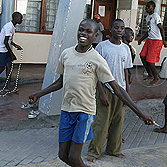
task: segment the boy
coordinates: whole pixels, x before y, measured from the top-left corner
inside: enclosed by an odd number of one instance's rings
[[[94,162],[101,154],[102,149],[105,141],[108,135],[106,151],[104,152],[108,155],[116,156],[122,158],[126,157],[121,153],[122,145],[122,138],[121,136],[124,117],[125,108],[122,101],[113,93],[110,93],[110,90],[104,85],[99,82],[98,81],[97,102],[97,113],[96,118],[92,126],[93,128],[93,134],[94,138],[91,141],[88,151],[88,160]],[[129,87],[127,73],[127,68],[131,68],[133,66],[132,64],[131,55],[129,47],[125,44],[120,41],[125,32],[125,27],[124,22],[120,19],[116,19],[112,22],[110,30],[112,35],[111,39],[99,43],[96,49],[107,62],[110,68],[111,72],[114,77],[116,82],[125,90],[128,90]]]
[[[127,46],[129,47],[131,54],[132,62],[133,64],[136,54],[136,49],[131,45],[129,44],[133,41],[134,37],[134,33],[133,30],[129,27],[125,27],[125,33],[122,38],[123,43],[127,44]],[[128,76],[129,86],[132,82],[132,75],[130,70],[128,67]]]
[[[167,94],[163,102],[165,106],[165,124],[163,128],[155,128],[154,131],[160,133],[167,133]]]
[[[114,90],[117,95],[128,105],[132,108],[141,119],[147,124],[153,124],[153,119],[143,113],[138,109],[136,107],[134,103],[123,89],[121,89],[115,81],[105,60],[93,49],[91,45],[94,39],[97,35],[97,23],[93,20],[87,19],[80,22],[77,36],[78,40],[78,44],[75,46],[64,50],[60,57],[56,72],[61,75],[55,82],[46,88],[36,93],[32,94],[29,98],[29,103],[35,103],[37,99],[49,93],[61,89],[63,86],[63,99],[61,109],[61,115],[59,129],[59,158],[67,164],[74,167],[88,167],[83,162],[81,158],[81,153],[83,145],[86,140],[90,140],[93,136],[91,126],[92,121],[93,123],[93,116],[96,112],[96,102],[95,95],[97,79],[104,83],[108,82]]]
[[[9,22],[4,25],[1,31],[0,36],[0,75],[4,70],[6,66],[6,78],[7,78],[9,74],[11,69],[12,61],[16,60],[16,57],[13,52],[10,46],[11,45],[12,45],[19,50],[22,50],[22,48],[18,45],[12,41],[13,36],[15,32],[15,28],[16,24],[21,24],[22,22],[22,14],[18,12],[14,12],[12,15],[12,21]],[[7,84],[5,91],[10,91],[10,85],[11,75],[10,78]]]
[[[148,74],[148,76],[147,77],[143,79],[143,81],[147,81],[151,79],[153,79],[149,84],[152,86],[156,85],[160,80],[157,73],[155,65],[156,62],[159,62],[160,58],[160,54],[163,44],[165,48],[166,46],[164,32],[164,30],[162,26],[161,25],[161,20],[160,16],[156,13],[154,13],[154,10],[156,6],[154,2],[153,1],[149,1],[146,6],[146,11],[148,14],[148,16],[146,18],[147,28],[147,32],[138,42],[139,46],[146,37],[147,39],[140,54],[140,57],[143,64]]]

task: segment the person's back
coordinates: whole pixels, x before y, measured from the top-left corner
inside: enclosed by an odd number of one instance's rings
[[[14,34],[15,30],[15,28],[11,21],[7,23],[2,27],[2,29],[0,33],[0,52],[7,52],[8,51],[6,47],[4,42],[5,38],[5,36],[9,36],[9,44],[10,44]]]

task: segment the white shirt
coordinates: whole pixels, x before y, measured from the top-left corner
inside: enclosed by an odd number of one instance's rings
[[[7,48],[5,47],[4,40],[5,40],[5,36],[9,36],[9,41],[8,41],[10,45],[13,38],[14,32],[15,34],[15,29],[16,29],[11,21],[7,23],[3,26],[3,27],[0,34],[0,52],[8,52]]]
[[[95,96],[96,92],[96,85],[98,80],[104,83],[111,81],[115,80],[114,79],[108,66],[106,61],[99,55],[99,53],[92,48],[91,50],[84,53],[80,53],[75,50],[75,47],[70,47],[72,48],[65,49],[62,53],[60,57],[58,65],[56,71],[56,73],[63,75],[63,97],[61,109],[62,110],[69,112],[81,112],[94,115],[96,114],[96,100]]]
[[[157,24],[161,23],[161,19],[159,15],[156,13],[151,14],[153,15],[149,15],[146,17],[146,21],[148,30],[148,37],[149,39],[153,39],[162,40],[162,38],[159,27],[158,28]]]
[[[133,67],[132,61],[131,54],[130,50],[128,46],[122,42],[120,43],[122,44],[118,45],[112,43],[108,40],[101,42],[97,45],[96,49],[102,57],[106,60],[108,64],[112,74],[115,79],[115,80],[118,84],[120,86],[125,90],[126,90],[126,83],[125,78],[124,69],[131,68]]]

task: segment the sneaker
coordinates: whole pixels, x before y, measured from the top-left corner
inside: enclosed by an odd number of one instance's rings
[[[143,70],[143,75],[146,76],[148,76],[148,71],[147,73],[146,69]]]
[[[32,110],[32,112],[31,110],[28,116],[29,119],[32,119],[37,117],[40,113],[40,112],[36,110],[37,111]]]
[[[22,109],[34,108],[38,108],[38,105],[36,104],[24,104],[21,106],[21,110]]]

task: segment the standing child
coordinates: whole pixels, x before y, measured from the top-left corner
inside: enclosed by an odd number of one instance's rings
[[[97,113],[96,118],[93,124],[93,133],[94,137],[91,141],[88,151],[88,160],[94,162],[101,154],[104,143],[107,137],[107,145],[105,153],[108,155],[116,156],[122,158],[126,158],[122,153],[122,135],[121,137],[123,123],[124,119],[125,108],[122,101],[114,93],[110,93],[110,91],[104,84],[103,86],[99,81],[98,85],[97,98]],[[111,72],[119,86],[123,88],[124,90],[128,90],[129,88],[127,73],[127,68],[131,68],[133,66],[132,64],[131,55],[129,47],[125,44],[120,41],[125,32],[125,27],[124,22],[120,19],[115,19],[112,23],[110,30],[111,30],[112,37],[108,40],[99,43],[96,49],[107,62],[110,68]]]
[[[163,102],[165,106],[165,123],[163,128],[155,128],[154,131],[160,133],[167,133],[167,94]]]
[[[146,11],[148,14],[147,18],[146,16],[147,29],[148,27],[147,32],[138,42],[139,46],[146,37],[147,39],[140,54],[140,57],[145,68],[148,74],[148,76],[147,77],[143,79],[143,81],[147,81],[151,79],[153,79],[149,84],[152,86],[156,85],[160,80],[157,73],[155,65],[156,62],[159,62],[160,58],[160,54],[163,44],[165,48],[166,47],[164,31],[163,27],[161,25],[161,20],[160,16],[156,13],[154,13],[154,10],[156,6],[154,2],[153,1],[149,1],[146,6]]]
[[[80,23],[77,35],[78,40],[78,44],[70,48],[65,49],[60,56],[56,72],[61,75],[56,81],[46,88],[36,93],[32,94],[29,98],[30,103],[35,103],[37,99],[47,94],[60,89],[63,87],[63,97],[61,109],[61,114],[59,128],[59,158],[67,164],[74,167],[88,167],[84,163],[81,158],[81,153],[84,142],[93,138],[91,124],[93,121],[93,117],[96,112],[96,100],[95,96],[97,80],[101,81],[103,83],[107,83],[111,86],[118,97],[122,100],[147,124],[153,124],[153,119],[141,112],[133,102],[125,91],[121,88],[118,85],[115,81],[105,60],[95,51],[91,45],[94,39],[97,35],[97,23],[93,20],[87,18]]]
[[[22,22],[22,14],[18,12],[14,12],[12,15],[12,21],[9,22],[4,25],[1,31],[0,36],[0,75],[4,70],[6,66],[6,76],[7,78],[9,74],[11,69],[12,61],[16,60],[16,57],[11,48],[10,45],[12,45],[19,50],[22,50],[22,48],[18,45],[12,41],[14,33],[15,33],[15,28],[16,24],[21,24]],[[11,75],[10,78],[7,84],[5,91],[10,91],[10,85]]]
[[[122,38],[123,43],[124,43],[129,47],[131,54],[132,62],[133,64],[136,54],[136,49],[131,45],[129,44],[133,41],[134,37],[134,33],[133,30],[129,27],[125,27],[125,33]],[[132,75],[130,70],[128,67],[128,76],[129,86],[132,82]]]

